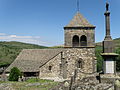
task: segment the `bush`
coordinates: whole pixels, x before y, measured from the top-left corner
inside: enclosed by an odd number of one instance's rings
[[[95,52],[97,59],[97,72],[99,72],[103,70],[103,59],[101,55],[102,51],[102,47],[100,46],[96,46],[95,51]]]
[[[18,81],[19,77],[21,77],[21,75],[22,75],[20,71],[17,67],[13,67],[10,72],[9,79],[9,81]]]
[[[120,48],[117,48],[116,51],[117,55],[118,53],[119,55],[116,59],[116,69],[119,73],[120,71]]]

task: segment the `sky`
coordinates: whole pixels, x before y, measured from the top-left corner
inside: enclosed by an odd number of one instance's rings
[[[0,0],[0,41],[17,41],[35,44],[47,46],[51,46],[62,45],[64,44],[64,31],[63,27],[67,25],[76,13],[77,11],[77,0]],[[80,7],[80,13],[92,24],[96,26],[95,33],[95,41],[98,42],[103,41],[105,34],[105,16],[104,18],[105,6],[106,0],[80,0],[80,4],[79,9]],[[111,20],[111,34],[113,39],[115,38],[119,38],[120,36],[120,30],[119,28],[120,24],[119,19],[120,21],[120,0],[108,0],[109,4],[110,4]]]

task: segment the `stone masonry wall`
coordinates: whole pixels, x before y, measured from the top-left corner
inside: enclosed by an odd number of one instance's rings
[[[94,30],[90,29],[92,30],[88,29],[90,30],[80,30],[82,29],[78,30],[70,29],[72,30],[67,30],[63,31],[65,32],[65,47],[72,47],[72,40],[74,35],[80,36],[79,37],[80,39],[82,35],[85,35],[87,38],[87,46],[89,47],[93,47],[94,45],[95,40],[94,37],[95,39],[94,34]]]
[[[61,78],[61,71],[60,67],[61,63],[61,53],[59,54],[52,59],[43,66],[40,68],[40,72],[39,77],[42,78],[54,78],[56,77],[59,78],[57,77]],[[49,66],[52,66],[51,70],[49,70]]]
[[[71,77],[72,75],[73,77],[74,71],[77,67],[77,62],[79,59],[82,60],[82,68],[79,68],[83,71],[81,72],[87,73],[91,73],[95,72],[96,68],[95,70],[96,66],[95,68],[96,64],[95,66],[95,48],[65,48],[63,51],[63,52],[56,56],[51,60],[45,64],[45,65],[40,68],[40,78],[54,78],[56,77],[62,79],[70,79]],[[50,72],[49,67],[50,66],[52,66],[52,70]],[[80,74],[79,77],[81,77]]]
[[[77,67],[76,64],[77,60],[82,59],[82,68],[79,68],[85,73],[91,73],[95,72],[96,68],[95,70],[96,66],[95,68],[96,64],[95,66],[95,48],[69,48],[71,49],[67,49],[64,53],[64,56],[67,62],[67,78],[71,78],[69,77],[73,76],[74,71]]]

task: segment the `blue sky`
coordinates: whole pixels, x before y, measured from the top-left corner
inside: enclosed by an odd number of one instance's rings
[[[76,4],[77,0],[0,0],[0,41],[19,41],[28,43],[32,43],[41,45],[50,46],[60,45],[64,44],[64,31],[63,27],[69,23],[69,22],[73,17],[77,11],[77,6]],[[104,15],[105,9],[105,0],[80,0],[80,13],[92,24],[96,26],[95,37],[96,35],[96,42],[102,41],[104,39],[105,31]],[[110,4],[111,18],[111,33],[113,38],[117,38],[120,37],[120,32],[119,28],[120,24],[120,0],[108,0]]]

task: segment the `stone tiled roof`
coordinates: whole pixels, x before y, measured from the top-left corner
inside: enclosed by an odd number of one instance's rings
[[[6,69],[6,72],[8,72],[12,69],[10,68],[17,67],[23,72],[38,72],[40,67],[46,63],[61,52],[62,52],[63,49],[26,49],[22,50],[22,51],[18,56],[14,62]]]
[[[64,27],[96,27],[94,26],[87,21],[78,11],[76,14],[67,26]]]

